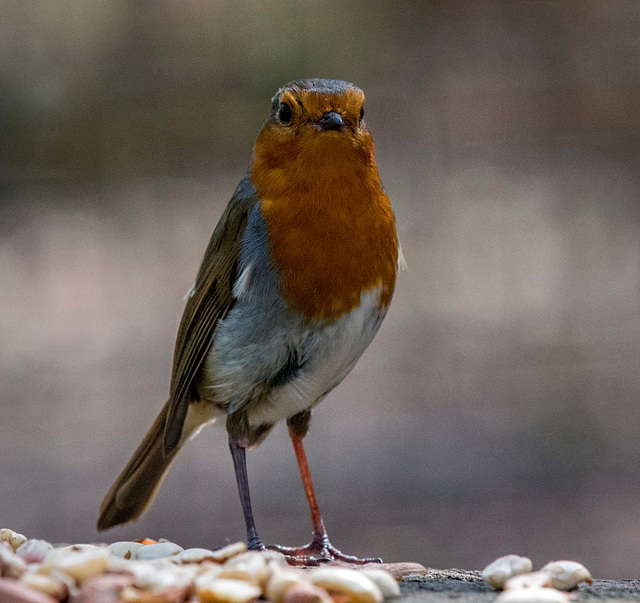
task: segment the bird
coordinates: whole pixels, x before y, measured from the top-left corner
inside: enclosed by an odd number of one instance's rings
[[[265,549],[254,522],[247,475],[246,450],[260,444],[279,421],[286,420],[311,514],[312,540],[303,547],[272,546],[295,565],[315,565],[326,561],[371,562],[343,553],[331,544],[320,512],[302,442],[310,427],[311,411],[343,380],[372,341],[388,309],[403,260],[396,230],[395,216],[375,162],[373,139],[364,118],[364,92],[346,80],[299,79],[282,86],[272,99],[269,115],[254,144],[251,166],[239,184],[212,235],[184,309],[175,344],[169,399],[102,503],[97,527],[100,531],[136,519],[149,507],[178,451],[210,423],[224,419],[250,550]]]

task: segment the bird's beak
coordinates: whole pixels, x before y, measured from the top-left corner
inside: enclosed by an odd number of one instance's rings
[[[344,124],[344,123],[340,114],[333,111],[331,111],[324,114],[318,122],[320,129],[325,131],[332,130],[341,130]]]

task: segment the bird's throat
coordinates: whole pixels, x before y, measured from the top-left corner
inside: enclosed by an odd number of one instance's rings
[[[373,155],[355,153],[350,157],[337,151],[335,161],[324,155],[323,160],[314,162],[311,157],[303,155],[283,168],[270,169],[256,161],[251,175],[258,192],[261,211],[267,227],[272,258],[282,277],[283,295],[289,305],[310,320],[334,321],[360,304],[362,294],[378,286],[381,292],[380,306],[389,304],[394,289],[397,267],[398,245],[393,214],[389,200],[382,188]]]

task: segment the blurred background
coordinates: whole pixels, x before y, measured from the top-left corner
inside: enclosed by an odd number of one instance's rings
[[[438,0],[346,2],[332,1],[36,1],[4,0],[0,14],[0,523],[33,537],[65,542],[167,537],[185,546],[215,547],[245,536],[224,430],[209,428],[179,456],[153,507],[141,521],[99,536],[94,528],[99,502],[167,398],[174,339],[184,302],[212,230],[250,161],[252,144],[278,86],[299,77],[333,77],[353,81],[367,93],[367,120],[376,141],[378,165],[394,206],[409,271],[400,275],[392,308],[376,340],[345,382],[316,410],[307,450],[326,524],[336,545],[349,553],[478,570],[498,555],[514,552],[531,556],[536,567],[555,557],[582,560],[598,578],[640,577],[640,3],[635,0]],[[265,541],[301,545],[310,535],[308,512],[286,430],[281,426],[247,459],[258,526]]]

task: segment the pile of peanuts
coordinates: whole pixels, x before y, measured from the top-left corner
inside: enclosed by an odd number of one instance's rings
[[[589,584],[593,582],[592,576],[585,566],[575,561],[563,560],[549,562],[538,571],[534,572],[532,561],[528,558],[516,555],[505,555],[495,560],[482,571],[482,577],[493,586],[504,591],[497,599],[497,603],[569,603],[570,599],[564,591],[570,591],[576,589],[580,583],[585,582]]]
[[[385,599],[400,596],[398,582],[388,573],[380,569],[355,570],[332,565],[306,570],[290,567],[282,554],[272,551],[247,551],[244,543],[231,544],[215,551],[198,548],[185,549],[168,541],[117,542],[109,545],[80,544],[56,547],[43,540],[30,539],[9,529],[1,529],[0,534],[0,601],[15,603],[114,603],[123,601],[131,603],[248,603],[259,598],[275,603],[381,603]]]

